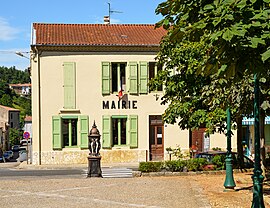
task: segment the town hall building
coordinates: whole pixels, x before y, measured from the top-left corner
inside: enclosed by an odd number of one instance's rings
[[[168,159],[166,148],[179,146],[184,151],[188,152],[193,142],[200,147],[200,151],[208,150],[214,147],[226,148],[226,137],[222,134],[217,134],[206,137],[202,133],[196,142],[188,130],[181,130],[177,124],[173,125],[164,123],[161,116],[167,106],[160,105],[162,94],[162,87],[151,92],[148,86],[149,80],[155,76],[159,70],[164,70],[156,62],[155,58],[158,52],[161,39],[167,32],[162,28],[157,28],[151,24],[57,24],[33,23],[31,51],[32,107],[32,126],[33,164],[70,164],[87,163],[88,149],[88,135],[94,121],[101,135],[101,149],[102,163],[122,163],[164,160]],[[232,137],[232,147],[236,148],[236,136]]]

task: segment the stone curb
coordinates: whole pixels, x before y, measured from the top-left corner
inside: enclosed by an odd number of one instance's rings
[[[222,170],[218,171],[206,171],[182,172],[171,172],[167,171],[153,172],[149,172],[133,171],[133,177],[153,177],[158,176],[156,177],[163,176],[186,176],[203,175],[219,175],[226,174],[226,170]],[[247,169],[244,171],[239,170],[241,169],[234,169],[233,172],[236,173],[251,172],[254,170],[252,169]]]

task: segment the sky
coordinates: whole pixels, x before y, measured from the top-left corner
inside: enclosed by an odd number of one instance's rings
[[[110,2],[111,11],[117,11],[112,13],[111,14],[111,24],[153,24],[162,19],[162,16],[158,16],[155,14],[155,10],[159,3],[166,1],[164,0],[74,0],[41,0],[37,1],[29,0],[1,0],[0,9],[1,7],[0,18],[0,66],[11,67],[15,65],[16,69],[23,70],[27,69],[30,65],[29,55],[31,40],[32,23],[68,23],[101,24],[103,23],[103,17],[109,14],[109,4]],[[15,52],[20,52],[25,57],[18,56]]]

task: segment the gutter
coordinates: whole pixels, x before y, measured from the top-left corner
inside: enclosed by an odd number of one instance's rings
[[[34,56],[32,60],[36,59],[37,65],[37,69],[38,87],[38,165],[41,165],[41,132],[41,92],[40,75],[40,58],[41,52],[39,52],[36,46],[31,48],[35,49],[34,50]]]

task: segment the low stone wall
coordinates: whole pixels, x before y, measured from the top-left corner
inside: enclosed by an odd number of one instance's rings
[[[41,155],[41,164],[87,164],[88,162],[87,156],[89,155],[89,150],[67,150],[63,151],[56,151],[42,152]],[[147,155],[147,151],[145,150],[131,149],[117,149],[113,150],[101,150],[100,153],[102,157],[102,163],[132,163],[137,162],[146,161]],[[38,157],[38,152],[33,152],[32,159],[32,164],[36,165],[39,164]]]

